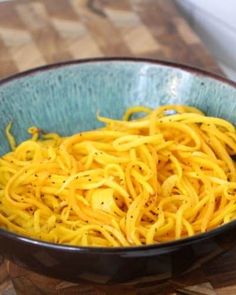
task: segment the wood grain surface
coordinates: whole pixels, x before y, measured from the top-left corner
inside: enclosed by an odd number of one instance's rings
[[[173,1],[169,0],[33,0],[17,0],[13,1],[0,3],[0,78],[35,67],[55,62],[92,57],[125,56],[147,57],[168,60],[192,65],[222,74],[216,63],[204,46],[199,38],[189,27],[178,11]],[[39,275],[19,267],[8,261],[0,261],[0,294],[5,295],[63,295],[87,295],[126,294],[149,295],[153,294],[204,295],[236,295],[236,249],[235,249],[216,259],[210,264],[177,279],[163,284],[156,284],[141,286],[131,289],[114,287],[83,285],[74,284]]]
[[[155,58],[190,64],[212,71],[221,73],[215,62],[203,45],[201,41],[178,12],[173,1],[165,0],[49,0],[42,1],[37,0],[17,0],[0,3],[0,78],[34,67],[66,60],[107,56],[130,56]]]

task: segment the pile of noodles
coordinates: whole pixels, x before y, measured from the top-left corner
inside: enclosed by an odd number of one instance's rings
[[[6,133],[13,150],[0,158],[0,226],[16,233],[50,242],[74,245],[111,247],[159,243],[203,233],[235,219],[236,213],[236,170],[231,155],[236,154],[236,136],[235,127],[230,123],[220,118],[208,117],[196,108],[177,105],[166,105],[153,110],[143,107],[135,107],[128,110],[122,120],[115,120],[98,116],[99,120],[105,123],[105,128],[84,132],[68,137],[61,137],[55,133],[43,134],[35,127],[29,128],[32,138],[23,142],[17,146],[10,132],[11,125],[6,128]],[[129,120],[133,114],[139,112],[146,113],[141,119]]]

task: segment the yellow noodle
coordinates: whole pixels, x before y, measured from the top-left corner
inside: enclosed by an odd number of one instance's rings
[[[5,130],[5,133],[9,143],[11,149],[14,150],[16,147],[16,142],[14,137],[11,133],[12,123],[11,121],[7,126]]]
[[[141,106],[137,106],[129,108],[128,108],[123,117],[123,121],[124,120],[128,121],[133,114],[136,113],[140,113],[142,112],[147,113],[151,113],[152,111],[152,109],[147,107]]]
[[[154,110],[140,105],[127,109],[122,121],[98,116],[98,120],[105,123],[105,127],[91,131],[87,131],[67,137],[62,137],[55,133],[44,133],[38,128],[33,126],[27,130],[33,137],[17,145],[11,131],[11,122],[6,128],[5,133],[12,151],[0,157],[0,226],[11,231],[34,238],[56,243],[85,246],[120,247],[157,243],[183,238],[207,231],[236,219],[236,167],[232,157],[236,152],[236,133],[234,125],[221,118],[208,117],[195,107],[182,105],[164,105]],[[145,116],[135,119],[131,116],[138,113]]]

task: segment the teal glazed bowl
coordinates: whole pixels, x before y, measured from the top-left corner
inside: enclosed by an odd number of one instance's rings
[[[224,118],[236,124],[236,84],[225,79],[187,66],[151,60],[139,59],[109,58],[68,62],[39,68],[22,73],[6,79],[0,82],[0,138],[0,154],[7,152],[9,148],[4,135],[4,129],[10,120],[14,122],[13,131],[19,143],[27,138],[26,130],[30,126],[35,125],[45,130],[59,133],[63,135],[70,135],[79,131],[92,129],[100,126],[96,119],[96,112],[100,111],[101,115],[116,118],[120,118],[126,108],[135,105],[143,105],[151,107],[167,104],[185,104],[198,107],[208,114]],[[75,247],[48,243],[21,236],[0,228],[0,254],[16,263],[39,273],[75,282],[84,281],[102,284],[132,284],[166,280],[194,268],[208,261],[233,246],[236,241],[236,220],[214,230],[188,238],[161,244],[123,248]]]

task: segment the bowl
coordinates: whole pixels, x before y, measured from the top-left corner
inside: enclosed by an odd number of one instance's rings
[[[134,105],[143,105],[154,107],[165,104],[186,104],[196,106],[208,114],[224,118],[236,124],[236,84],[225,79],[188,66],[158,61],[142,59],[108,58],[110,59],[94,59],[62,63],[39,68],[15,75],[0,82],[0,118],[1,122],[0,135],[1,139],[0,148],[0,155],[8,151],[8,146],[4,134],[4,128],[12,119],[14,123],[13,130],[18,142],[27,138],[26,131],[29,126],[36,125],[45,130],[58,132],[63,135],[69,135],[84,130],[92,129],[100,126],[96,119],[96,112],[99,111],[104,116],[119,118],[127,107]],[[100,284],[132,284],[166,280],[197,267],[230,248],[236,243],[236,220],[225,225],[203,234],[199,234],[192,237],[166,243],[146,246],[117,248],[81,247],[54,244],[32,239],[5,230],[0,228],[0,254],[21,266],[42,274],[74,282],[84,281]]]

